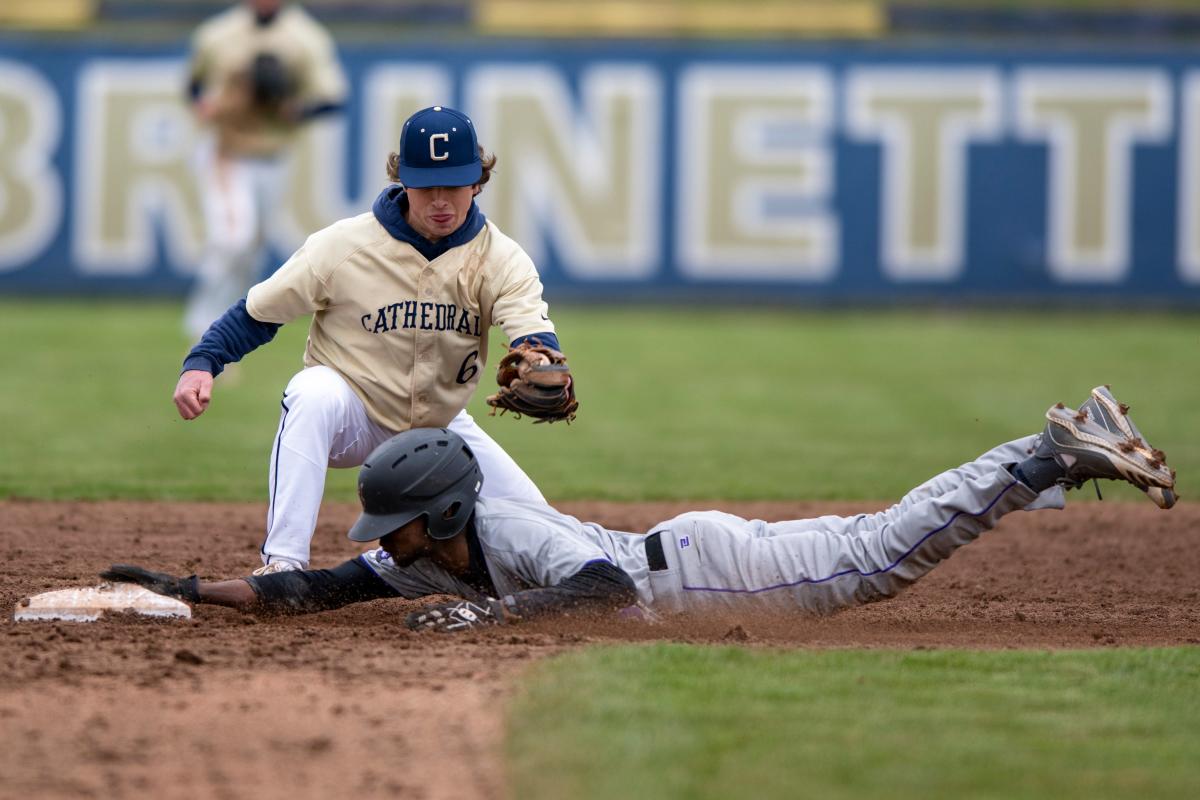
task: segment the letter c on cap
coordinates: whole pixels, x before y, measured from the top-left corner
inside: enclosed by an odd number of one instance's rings
[[[438,133],[430,136],[429,146],[430,152],[430,158],[434,161],[443,161],[449,159],[449,152],[439,155],[437,151],[437,141],[442,140],[448,144],[449,140],[449,133]]]

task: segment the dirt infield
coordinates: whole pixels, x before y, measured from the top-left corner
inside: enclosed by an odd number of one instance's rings
[[[1015,514],[900,597],[823,619],[681,620],[658,626],[623,621],[588,625],[562,620],[458,636],[409,633],[399,622],[410,603],[381,601],[307,617],[262,620],[224,609],[201,607],[192,620],[169,622],[120,617],[89,624],[13,623],[10,612],[21,597],[49,589],[93,583],[95,573],[113,561],[128,561],[183,574],[227,578],[255,566],[264,510],[257,505],[5,502],[0,502],[0,599],[6,612],[0,630],[0,776],[3,797],[312,797],[503,798],[503,709],[516,675],[532,659],[589,643],[617,640],[671,640],[795,647],[1074,647],[1200,644],[1200,504],[1183,503],[1168,513],[1146,504],[1080,503],[1062,513]],[[620,529],[637,530],[704,503],[628,505],[564,503],[564,511]],[[355,517],[353,506],[326,507],[314,544],[314,564],[331,565],[358,552],[342,533]],[[718,504],[743,516],[779,519],[866,510],[862,505]]]

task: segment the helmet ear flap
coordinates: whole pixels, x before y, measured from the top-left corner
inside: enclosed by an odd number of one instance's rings
[[[440,540],[453,538],[463,530],[474,511],[475,503],[482,481],[477,465],[473,464],[473,469],[464,474],[457,484],[447,489],[438,499],[444,503],[441,515],[431,514],[428,523],[428,534],[432,539]]]

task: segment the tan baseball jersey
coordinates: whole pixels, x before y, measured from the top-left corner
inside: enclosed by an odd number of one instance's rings
[[[314,313],[304,358],[305,366],[324,365],[337,371],[357,393],[374,422],[397,432],[415,427],[445,426],[466,405],[486,366],[488,330],[495,323],[510,340],[536,333],[554,333],[537,270],[523,249],[488,220],[471,240],[428,261],[413,246],[390,235],[373,213],[365,213],[316,232],[274,275],[249,290],[245,309],[258,321],[283,324],[307,313]]]
[[[302,105],[340,101],[346,93],[346,81],[337,57],[334,42],[326,30],[300,7],[292,4],[284,6],[269,24],[259,24],[250,8],[241,3],[203,23],[194,34],[189,69],[190,81],[202,87],[202,99],[218,110],[214,123],[220,150],[231,155],[260,156],[275,155],[284,147],[299,123],[256,112],[250,102],[249,71],[257,55],[270,54],[278,58],[295,82],[296,101]]]

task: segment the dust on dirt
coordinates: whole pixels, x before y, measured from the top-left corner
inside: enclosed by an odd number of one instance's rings
[[[96,583],[95,573],[113,562],[131,562],[175,573],[220,578],[244,574],[257,565],[264,513],[262,506],[194,503],[60,503],[0,501],[0,675],[1,795],[47,798],[161,796],[287,798],[326,796],[437,798],[504,798],[503,712],[519,672],[533,660],[575,647],[612,641],[675,641],[773,647],[1032,648],[1200,644],[1200,504],[1182,503],[1167,514],[1148,504],[1080,503],[1065,511],[1012,515],[898,598],[823,618],[677,619],[655,627],[631,621],[556,620],[457,636],[410,633],[400,623],[412,602],[378,601],[306,617],[259,619],[226,609],[199,607],[190,621],[167,621],[121,616],[90,623],[14,623],[10,613],[20,598],[46,590]],[[641,531],[682,511],[710,507],[770,520],[874,510],[865,504],[693,503],[658,504],[565,503],[562,510],[619,530]],[[314,566],[331,566],[359,552],[343,533],[356,516],[355,506],[325,507],[313,547]]]

